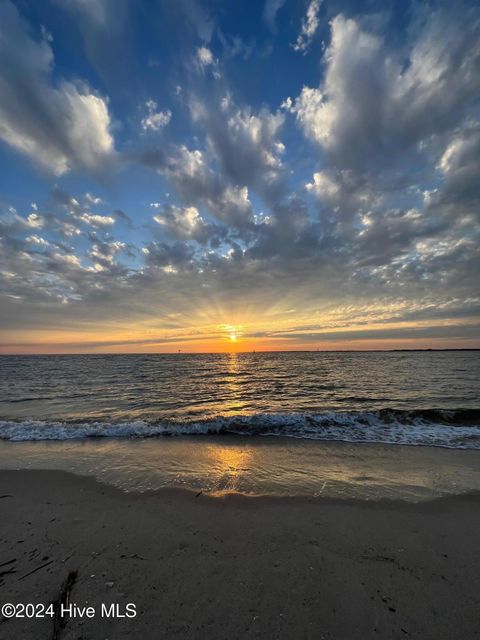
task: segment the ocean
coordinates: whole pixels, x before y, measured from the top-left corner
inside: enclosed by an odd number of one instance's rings
[[[415,352],[295,352],[273,353],[141,355],[0,356],[0,467],[5,468],[54,468],[88,474],[132,492],[174,487],[214,493],[230,491],[252,494],[419,499],[480,489],[480,351]]]
[[[425,445],[469,449],[480,449],[480,352],[474,351],[417,352],[293,352],[273,353],[142,355],[0,356],[0,440],[58,440],[96,436],[137,437],[176,435],[206,435],[226,433],[242,436],[271,436],[343,441]]]

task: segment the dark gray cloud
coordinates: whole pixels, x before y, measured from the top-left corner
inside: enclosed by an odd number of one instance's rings
[[[264,333],[261,337],[271,337],[279,339],[289,339],[292,343],[339,342],[350,342],[370,340],[391,340],[444,338],[448,339],[457,338],[477,338],[480,332],[480,324],[472,325],[442,326],[415,327],[388,329],[363,329],[351,331],[324,331],[312,333],[300,333],[290,332]]]

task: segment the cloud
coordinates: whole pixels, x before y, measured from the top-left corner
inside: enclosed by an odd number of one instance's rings
[[[153,218],[153,219],[169,237],[179,240],[193,240],[201,244],[206,244],[219,230],[213,225],[206,223],[195,206],[179,207],[172,205],[158,205],[158,203],[154,203],[159,211]]]
[[[371,329],[362,327],[355,330],[304,332],[298,333],[292,332],[284,333],[280,332],[268,334],[272,337],[288,339],[294,343],[331,342],[352,342],[368,340],[383,340],[387,341],[408,339],[457,338],[478,338],[480,327],[479,323],[472,325],[466,325],[414,327],[384,328]]]
[[[123,254],[122,261],[132,253],[132,248],[125,242],[110,236],[110,229],[115,221],[113,217],[93,214],[83,209],[77,199],[57,189],[51,211],[40,208],[26,216],[19,215],[13,208],[0,212],[0,298],[21,301],[28,305],[39,305],[37,312],[42,314],[42,308],[47,314],[49,309],[58,311],[57,305],[65,305],[97,296],[99,291],[117,286],[121,279],[127,277],[128,270],[120,261],[119,255]]]
[[[295,51],[299,51],[306,53],[319,26],[319,20],[318,16],[322,0],[311,0],[308,6],[305,18],[302,22],[301,30],[296,41],[292,46]]]
[[[305,184],[306,190],[313,193],[323,200],[334,200],[340,191],[340,187],[336,181],[325,171],[321,171],[313,174],[313,182]]]
[[[27,225],[32,228],[40,228],[44,226],[44,219],[37,213],[35,212],[31,212],[27,217]]]
[[[120,220],[126,224],[126,225],[129,229],[133,229],[133,224],[132,220],[129,215],[124,212],[124,211],[120,209],[116,209],[113,213],[114,216],[119,220]]]
[[[266,189],[279,180],[282,169],[282,157],[285,147],[278,137],[284,121],[284,115],[280,112],[272,113],[264,107],[255,113],[248,107],[239,108],[229,99],[222,99],[219,104],[211,104],[195,99],[190,103],[193,122],[204,129],[208,146],[218,160],[224,173],[235,185],[250,186],[262,184]]]
[[[103,203],[102,199],[88,192],[86,193],[85,194],[85,201],[90,205],[98,205]]]
[[[478,214],[480,202],[480,120],[468,119],[464,126],[451,137],[438,162],[437,167],[443,177],[443,182],[440,189],[426,198],[430,207],[442,205],[454,208],[456,213],[465,213]]]
[[[178,241],[171,244],[163,242],[152,242],[147,246],[148,252],[146,255],[146,264],[151,267],[160,267],[164,273],[171,274],[177,273],[179,270],[186,271],[191,271],[194,267],[193,259],[194,255],[193,249],[186,243]]]
[[[437,10],[418,22],[414,34],[404,50],[395,50],[388,46],[383,37],[364,28],[359,20],[338,15],[331,21],[331,42],[325,53],[325,76],[319,88],[304,87],[290,110],[294,113],[306,136],[325,150],[339,168],[354,168],[383,169],[386,160],[390,166],[403,159],[407,150],[415,152],[419,149],[418,145],[435,135],[441,135],[455,124],[478,94],[480,83],[478,68],[480,60],[480,47],[478,37],[478,10],[470,8],[452,18],[448,11]]]
[[[228,58],[232,58],[238,56],[244,60],[248,60],[254,51],[255,45],[254,41],[246,42],[240,36],[224,34],[219,30],[218,36],[223,48],[223,59]]]
[[[99,198],[89,181],[67,178],[72,194],[57,186],[44,203],[40,191],[25,194],[16,210],[2,199],[0,217],[0,313],[2,326],[16,332],[25,328],[133,326],[161,329],[170,326],[229,323],[244,316],[282,328],[257,331],[258,335],[295,342],[388,337],[392,339],[473,335],[478,314],[479,230],[480,120],[476,98],[479,88],[478,8],[471,6],[464,11],[434,8],[429,14],[416,4],[392,39],[387,16],[339,15],[331,21],[331,38],[316,82],[311,80],[316,65],[297,79],[298,95],[277,109],[279,91],[256,94],[255,84],[238,82],[238,68],[246,62],[229,57],[219,80],[211,83],[210,73],[221,68],[213,53],[219,43],[225,56],[248,55],[240,40],[222,34],[199,2],[180,2],[163,4],[168,19],[182,18],[190,32],[180,64],[172,67],[164,94],[153,84],[146,95],[167,96],[179,82],[183,86],[174,123],[165,138],[149,134],[163,130],[172,115],[151,100],[139,118],[137,91],[132,90],[131,111],[118,101],[126,126],[120,130],[126,152],[115,154],[108,101],[91,89],[53,69],[52,43],[48,36],[37,37],[10,7],[10,22],[18,28],[8,30],[0,46],[0,59],[16,62],[0,68],[0,81],[10,80],[0,102],[7,102],[8,127],[25,142],[25,154],[56,173],[80,169],[97,174],[114,156],[124,159],[122,181],[137,180],[146,187],[135,203],[130,184],[114,189],[115,206],[125,196],[128,208],[109,210],[105,184]],[[107,42],[111,3],[87,4],[81,16],[90,31]],[[108,145],[90,121],[100,119],[89,111],[93,97],[105,106],[102,130],[112,136]],[[305,18],[298,42],[300,52],[306,50],[320,26]],[[205,20],[199,31],[185,13],[187,6],[198,7]],[[282,2],[268,2],[270,12],[272,29]],[[262,61],[274,76],[274,59]],[[320,3],[309,4],[317,21]],[[395,324],[419,323],[421,330]],[[279,87],[292,86],[290,74]],[[146,82],[159,70],[147,69]],[[11,87],[20,106],[14,110]],[[144,202],[157,201],[147,213]],[[78,120],[87,123],[72,134]],[[197,72],[192,74],[192,51]],[[361,332],[368,324],[374,333]]]
[[[276,17],[278,12],[284,5],[286,0],[265,0],[265,3],[263,13],[263,19],[265,23],[269,28],[272,32],[276,33],[277,29],[276,21]]]
[[[125,272],[115,262],[116,255],[127,248],[126,243],[118,241],[104,241],[93,243],[88,253],[89,258],[92,263],[91,270],[98,272],[114,269],[115,273],[119,271]]]
[[[224,177],[210,167],[203,151],[199,149],[188,149],[185,145],[173,149],[169,156],[161,152],[154,154],[150,153],[142,157],[143,162],[165,176],[176,192],[181,201],[187,205],[197,206],[201,203],[206,206],[213,216],[223,223],[235,227],[240,228],[250,225],[252,209],[248,196],[248,188],[230,185]]]
[[[27,242],[37,245],[46,247],[50,245],[48,241],[41,237],[35,234],[34,235],[28,236],[26,239]]]
[[[72,169],[79,169],[94,173],[102,170],[114,155],[114,142],[110,129],[111,123],[106,100],[93,92],[86,85],[62,80],[55,86],[52,79],[53,52],[47,39],[35,40],[31,37],[27,24],[23,21],[14,5],[6,1],[0,4],[0,27],[2,34],[0,45],[0,137],[8,144],[28,156],[35,162],[57,175],[62,175]]]
[[[178,0],[177,6],[181,11],[183,15],[182,16],[188,23],[195,33],[203,42],[208,43],[211,41],[215,28],[215,22],[200,0]],[[167,4],[171,5],[170,1],[167,0]]]
[[[58,4],[82,16],[93,23],[100,28],[108,28],[112,14],[116,9],[118,12],[118,6],[123,1],[113,0],[53,0]]]
[[[96,214],[92,214],[87,212],[83,212],[77,219],[81,221],[88,225],[95,227],[101,227],[110,226],[114,224],[115,220],[113,216],[107,216]]]
[[[207,67],[215,65],[215,60],[213,55],[210,49],[204,46],[196,48],[196,57],[197,63],[200,69],[200,70],[204,71]]]
[[[147,110],[147,114],[141,121],[141,126],[143,131],[158,131],[168,125],[171,119],[172,113],[169,109],[162,111],[157,111],[158,104],[153,100],[149,100],[144,104]]]

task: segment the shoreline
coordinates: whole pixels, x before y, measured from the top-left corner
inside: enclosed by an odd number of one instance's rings
[[[159,499],[172,499],[195,501],[214,505],[247,507],[256,505],[261,506],[304,505],[318,504],[332,506],[360,506],[373,509],[402,509],[423,511],[428,508],[439,509],[461,500],[471,500],[480,504],[480,490],[473,489],[446,495],[433,495],[416,502],[405,498],[377,497],[369,498],[353,496],[339,496],[300,494],[246,493],[241,491],[228,489],[220,491],[197,490],[190,487],[166,486],[153,489],[124,489],[96,476],[90,474],[62,469],[6,469],[0,467],[0,484],[3,485],[5,480],[3,476],[16,476],[26,475],[21,484],[33,482],[33,476],[49,483],[57,482],[91,485],[89,489],[104,495],[111,491],[113,496],[123,496],[126,500]]]
[[[11,602],[51,602],[71,569],[79,572],[70,600],[81,607],[87,602],[98,610],[102,602],[136,603],[137,615],[134,619],[70,618],[61,635],[61,639],[152,638],[303,638],[419,638],[423,640],[461,637],[467,640],[479,632],[477,579],[480,569],[477,543],[480,532],[480,494],[449,496],[417,504],[392,500],[368,501],[350,499],[225,495],[218,498],[174,488],[131,494],[94,479],[62,471],[0,471],[0,516],[3,521],[0,548],[0,582],[4,600]],[[0,620],[0,638],[18,637],[27,640],[51,636],[52,620]]]
[[[384,498],[419,502],[444,495],[455,495],[480,491],[480,451],[423,446],[389,445],[381,443],[353,443],[274,437],[245,437],[224,434],[219,436],[187,436],[167,438],[85,438],[81,440],[14,442],[0,442],[0,469],[37,469],[70,471],[83,476],[91,476],[129,492],[142,492],[172,487],[213,494],[236,493],[251,495],[347,498],[373,500]]]

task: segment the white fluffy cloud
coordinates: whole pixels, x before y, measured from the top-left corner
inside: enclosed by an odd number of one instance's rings
[[[97,214],[93,214],[88,212],[84,212],[77,218],[86,224],[95,227],[104,227],[113,225],[115,223],[115,219],[111,216],[106,216]]]
[[[337,165],[345,167],[381,163],[394,152],[400,157],[402,151],[446,130],[457,122],[466,104],[477,95],[480,88],[480,75],[477,70],[480,60],[480,47],[477,30],[478,21],[466,12],[457,21],[450,20],[447,14],[439,11],[433,14],[415,30],[415,39],[409,43],[406,51],[391,51],[382,37],[364,29],[359,21],[339,15],[331,22],[331,43],[325,53],[326,72],[324,80],[319,88],[304,87],[295,102],[285,101],[284,106],[295,114],[307,137],[316,142],[331,154]]]
[[[285,148],[278,136],[284,122],[284,113],[278,112],[272,113],[264,107],[257,112],[247,107],[238,108],[229,98],[220,100],[220,104],[211,105],[198,101],[192,102],[191,109],[193,121],[204,129],[210,150],[218,160],[225,174],[236,185],[270,184],[278,180],[282,167],[282,158]]]
[[[174,206],[165,206],[161,212],[153,217],[153,220],[162,227],[172,236],[178,239],[194,239],[202,235],[205,224],[196,207],[192,206],[182,208]]]
[[[27,26],[12,3],[7,1],[0,4],[0,28],[2,36],[0,40],[0,138],[54,174],[61,175],[74,168],[95,172],[101,170],[114,152],[114,141],[110,130],[111,122],[106,100],[93,92],[84,84],[62,81],[55,85],[52,79],[53,53],[47,38],[37,41],[31,37]]]
[[[167,159],[158,167],[158,171],[168,178],[183,202],[195,208],[199,202],[206,206],[209,210],[218,220],[236,227],[242,227],[249,224],[252,213],[252,206],[248,196],[248,188],[244,186],[231,185],[220,175],[209,166],[205,153],[198,149],[191,150],[182,145]],[[152,203],[152,207],[157,207],[158,203]],[[190,211],[194,210],[190,207]]]
[[[319,13],[322,0],[311,0],[307,9],[306,15],[302,23],[301,30],[293,47],[295,51],[301,51],[305,53],[309,47],[312,40],[320,24],[318,15]]]
[[[340,188],[337,182],[325,171],[313,173],[313,179],[311,183],[307,183],[305,186],[307,190],[321,198],[330,200],[336,197],[339,192]]]
[[[157,111],[158,105],[154,100],[148,100],[145,104],[147,112],[146,116],[141,121],[141,126],[143,131],[158,131],[168,125],[171,119],[172,113],[168,108],[164,111]]]
[[[212,53],[210,49],[204,46],[202,46],[196,49],[196,57],[197,63],[202,71],[207,67],[215,64],[215,60]]]

